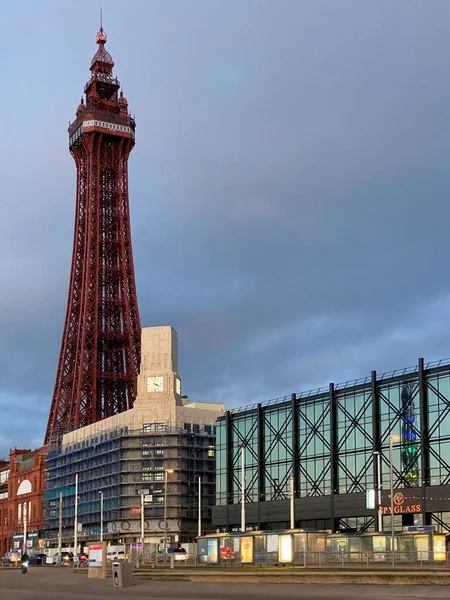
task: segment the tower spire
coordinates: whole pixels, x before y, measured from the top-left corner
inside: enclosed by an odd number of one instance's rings
[[[102,8],[100,8],[100,28],[97,34],[96,38],[96,42],[101,45],[105,44],[107,40],[107,37],[102,25]]]
[[[57,442],[64,433],[122,412],[132,407],[135,399],[140,359],[140,325],[132,254],[128,188],[128,159],[135,142],[135,122],[129,113],[126,99],[119,96],[120,82],[113,75],[113,59],[105,49],[106,35],[103,29],[101,13],[99,31],[96,38],[98,48],[90,66],[91,76],[85,87],[86,103],[79,106],[74,120],[69,126],[69,147],[77,168],[76,220],[68,302],[54,393],[50,410],[45,442]]]

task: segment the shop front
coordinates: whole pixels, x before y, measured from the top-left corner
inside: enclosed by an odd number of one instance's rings
[[[43,541],[42,536],[40,531],[29,531],[26,535],[26,552],[29,554],[41,551],[43,547]],[[23,531],[22,533],[14,533],[12,537],[12,550],[18,552],[23,552],[24,536]]]

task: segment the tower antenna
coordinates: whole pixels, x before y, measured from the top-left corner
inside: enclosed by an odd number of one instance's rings
[[[102,27],[102,7],[100,7],[100,30],[104,29]]]

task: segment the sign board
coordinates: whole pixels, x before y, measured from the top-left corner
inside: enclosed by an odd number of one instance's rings
[[[39,532],[37,531],[28,531],[27,534],[27,539],[38,539],[39,537]],[[13,537],[13,540],[18,540],[23,541],[24,534],[23,533],[14,533],[12,537]]]
[[[393,498],[394,510],[394,514],[417,513],[421,513],[422,509],[421,504],[415,504],[410,503],[411,499],[407,497],[401,492],[395,492]],[[389,502],[389,506],[382,506],[382,513],[386,515],[391,515],[391,508],[390,503],[388,497],[383,501]]]
[[[102,567],[103,558],[102,553],[103,548],[102,544],[93,544],[89,546],[89,567],[93,567],[97,568]]]
[[[144,496],[150,493],[150,490],[148,489],[139,489],[135,492],[139,495],[144,495]]]
[[[375,489],[373,488],[368,488],[366,491],[366,509],[371,510],[375,509]]]
[[[412,532],[433,532],[434,530],[434,526],[432,525],[427,525],[425,526],[407,526],[403,527],[404,532],[405,531]]]
[[[107,561],[106,554],[107,544],[104,540],[103,542],[94,542],[89,544],[88,549],[89,555],[88,574],[88,578],[106,579],[107,573]]]
[[[144,497],[144,502],[147,503],[151,503],[153,500],[153,495],[151,494],[146,494]]]

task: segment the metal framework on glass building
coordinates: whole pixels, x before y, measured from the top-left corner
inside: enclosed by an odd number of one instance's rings
[[[378,509],[382,514],[383,530],[391,530],[389,441],[392,435],[400,435],[400,442],[393,445],[394,507],[394,528],[399,530],[407,526],[434,525],[436,530],[450,532],[450,360],[426,364],[420,358],[417,366],[379,375],[374,371],[366,378],[318,389],[228,411],[217,423],[216,482],[216,505],[213,510],[213,526],[223,531],[237,531],[241,525],[242,473],[242,456],[244,452],[246,528],[256,530],[289,528],[290,520],[291,474],[293,478],[295,526],[336,531],[378,531]],[[366,508],[366,494],[369,489],[376,488],[379,481],[382,485],[381,508]],[[381,473],[377,472],[377,453],[381,454]]]

